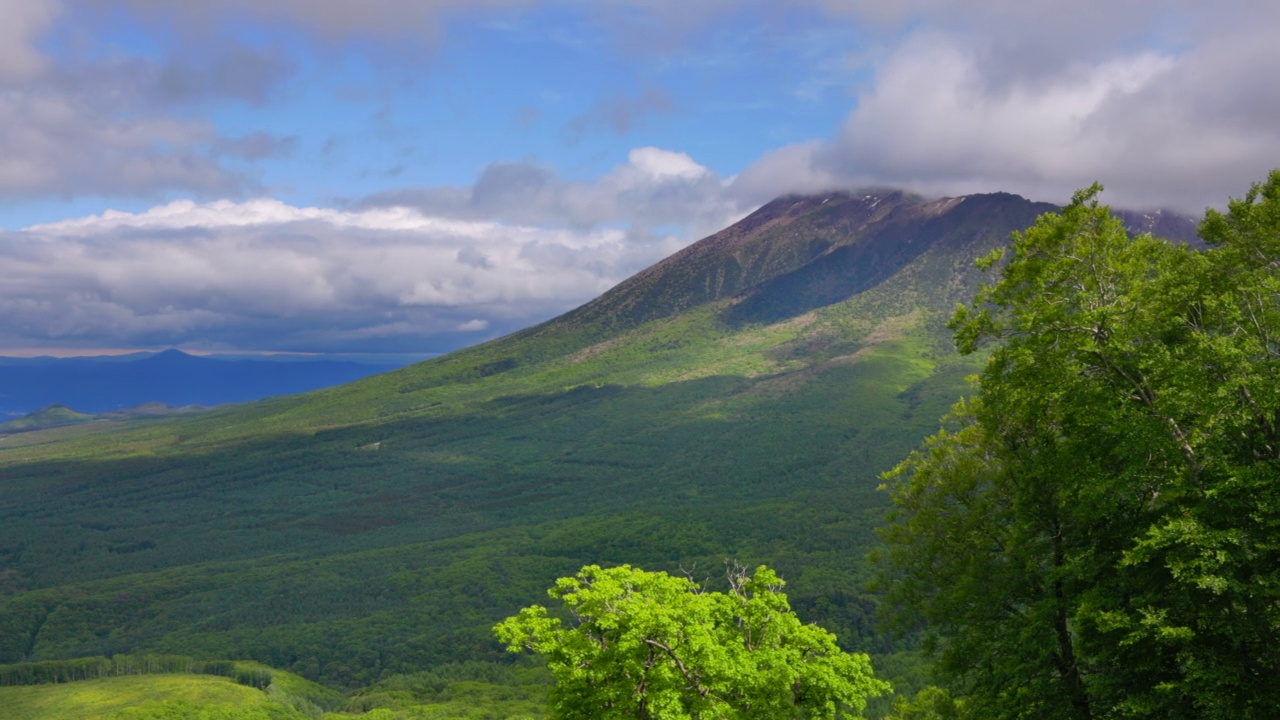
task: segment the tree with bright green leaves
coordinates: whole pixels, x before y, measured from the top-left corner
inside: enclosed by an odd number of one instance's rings
[[[1143,235],[1133,237],[1097,198],[1099,185],[1077,193],[1070,205],[1013,237],[1007,264],[995,253],[983,262],[999,276],[952,318],[959,348],[965,353],[991,348],[975,397],[957,406],[947,426],[886,477],[894,505],[881,556],[886,609],[901,628],[925,627],[937,663],[968,715],[987,718],[1280,718],[1280,174],[1279,170],[1223,212],[1209,211],[1199,231],[1209,248],[1195,249]]]
[[[584,567],[575,577],[561,578],[548,594],[563,604],[571,620],[567,626],[541,606],[531,606],[496,626],[497,636],[514,652],[529,650],[544,656],[557,683],[551,695],[552,717],[566,720],[624,718],[663,720],[692,719],[854,718],[864,708],[866,699],[889,691],[888,684],[875,678],[867,655],[842,652],[830,631],[799,622],[782,590],[783,580],[763,565],[752,574],[731,565],[727,592],[708,592],[692,579],[623,566],[614,568]]]

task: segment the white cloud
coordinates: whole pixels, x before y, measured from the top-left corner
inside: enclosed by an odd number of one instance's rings
[[[21,347],[48,344],[92,346],[173,345],[319,351],[344,349],[422,351],[453,347],[463,341],[456,333],[505,332],[561,312],[596,295],[673,249],[661,243],[636,244],[620,229],[568,230],[429,216],[409,208],[378,208],[359,211],[296,207],[271,199],[238,203],[177,201],[140,213],[112,212],[0,234],[0,346]]]
[[[274,199],[202,202],[180,199],[136,214],[116,211],[33,226],[0,236],[0,346],[22,347],[50,343],[91,346],[174,345],[306,351],[369,350],[416,352],[444,350],[475,339],[478,333],[500,334],[568,310],[701,236],[719,230],[749,210],[730,194],[730,185],[684,153],[646,146],[629,151],[626,161],[595,180],[565,181],[543,166],[513,163],[488,168],[471,188],[406,190],[377,197],[350,209],[294,206]]]
[[[652,236],[656,229],[680,228],[679,236],[689,241],[718,230],[750,210],[731,195],[727,183],[686,154],[656,147],[644,147],[630,150],[627,162],[592,180],[570,181],[561,178],[552,168],[529,162],[499,162],[486,167],[473,186],[462,188],[408,188],[376,194],[362,201],[366,207],[414,207],[429,215],[471,219],[492,219],[510,223],[583,229],[610,226],[627,226],[635,239]],[[667,240],[665,230],[650,239]]]
[[[688,180],[695,180],[711,175],[709,170],[696,162],[687,154],[670,151],[654,147],[642,147],[630,151],[628,155],[629,168],[642,177],[655,179],[676,178]],[[619,173],[626,172],[621,169]]]
[[[1003,190],[1051,201],[1065,201],[1073,190],[1099,180],[1108,187],[1107,201],[1129,207],[1163,206],[1195,213],[1241,193],[1280,162],[1280,88],[1270,76],[1280,61],[1280,48],[1271,29],[1280,21],[1280,6],[1240,1],[1227,7],[1173,3],[1161,14],[1149,3],[1085,4],[1051,23],[1024,17],[1024,11],[1044,11],[1046,2],[1033,2],[1004,17],[991,12],[999,3],[976,2],[971,21],[957,18],[943,8],[875,61],[873,78],[833,138],[777,149],[758,160],[735,178],[735,193],[758,200],[786,192],[873,185],[903,187],[928,194],[960,194]],[[923,0],[906,6],[933,8]]]

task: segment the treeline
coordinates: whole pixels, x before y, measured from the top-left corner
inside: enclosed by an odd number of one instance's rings
[[[265,691],[272,684],[275,673],[269,668],[257,664],[224,660],[198,660],[190,657],[177,655],[140,654],[136,655],[116,655],[112,657],[91,657],[0,665],[0,686],[15,686],[62,683],[128,675],[173,674],[213,675],[232,679],[238,684]]]

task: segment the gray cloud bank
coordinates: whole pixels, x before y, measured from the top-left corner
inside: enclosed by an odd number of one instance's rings
[[[542,205],[500,220],[485,211],[483,190],[476,210],[438,194],[425,193],[419,208],[375,203],[352,211],[295,207],[273,200],[202,203],[179,201],[136,214],[113,212],[0,234],[0,355],[5,347],[112,347],[177,345],[201,349],[359,352],[440,352],[543,320],[597,295],[630,274],[681,247],[686,228],[701,222],[723,225],[729,218],[709,219],[713,210],[673,204],[663,212],[668,225],[681,225],[677,235],[605,222],[591,201],[599,198],[618,214],[630,202],[647,212],[690,182],[717,182],[706,169],[679,154],[648,148],[633,152],[631,161],[594,185],[576,186],[582,196],[573,201],[573,192],[546,193]],[[490,177],[488,192],[538,197],[537,183],[507,185]],[[569,202],[582,214],[578,227],[550,226],[539,221],[559,216]]]
[[[1008,190],[1041,200],[1062,201],[1074,190],[1100,180],[1107,186],[1109,203],[1136,208],[1164,207],[1195,213],[1243,192],[1280,162],[1280,84],[1271,79],[1280,57],[1274,29],[1280,26],[1280,4],[1255,0],[1214,3],[1132,0],[1030,0],[1026,2],[917,0],[889,3],[831,1],[824,4],[831,13],[904,30],[893,43],[852,54],[869,74],[843,124],[829,137],[775,149],[745,169],[737,179],[740,193],[752,192],[761,200],[780,192],[871,186],[903,187],[934,196]]]
[[[42,52],[41,42],[60,22],[72,27],[87,19],[70,15],[81,3],[52,0],[0,0],[0,133],[0,198],[70,197],[96,195],[119,197],[151,197],[177,191],[204,197],[239,196],[258,188],[244,163],[276,154],[291,141],[259,133],[244,138],[226,137],[190,111],[211,102],[236,101],[252,106],[265,104],[295,70],[291,61],[279,53],[245,47],[234,41],[220,43],[215,50],[155,59],[112,52],[100,54],[65,51],[57,57]]]

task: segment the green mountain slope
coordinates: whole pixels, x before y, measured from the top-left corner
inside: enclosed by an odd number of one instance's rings
[[[534,328],[435,360],[337,388],[135,425],[101,423],[8,436],[0,447],[0,662],[149,650],[209,657],[247,657],[333,684],[355,685],[453,660],[502,657],[487,628],[499,617],[540,598],[552,579],[588,563],[632,563],[654,570],[694,566],[712,578],[725,557],[777,567],[802,618],[828,626],[850,647],[890,654],[898,648],[871,628],[872,602],[860,592],[870,528],[883,508],[876,476],[912,449],[961,393],[972,366],[953,354],[942,322],[977,285],[971,262],[1052,207],[1001,194],[932,201],[898,193],[785,198],[630,279],[592,303]]]

